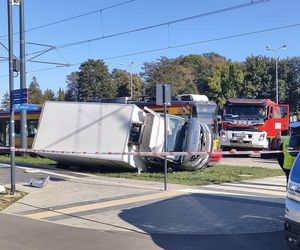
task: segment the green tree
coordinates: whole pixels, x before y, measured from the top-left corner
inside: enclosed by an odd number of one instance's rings
[[[60,87],[57,93],[57,97],[55,98],[57,102],[58,101],[64,101],[65,99],[65,95],[66,97],[65,91],[61,88]]]
[[[67,81],[66,79],[67,85],[66,91],[64,99],[66,101],[79,101],[79,86],[78,82],[79,76],[79,72],[72,72],[71,74],[67,76]]]
[[[248,98],[267,98],[271,99],[275,102],[275,82],[272,75],[273,70],[272,69],[272,61],[268,58],[264,56],[251,56],[246,58],[246,60],[243,64],[244,72],[244,85],[242,89],[243,97]]]
[[[55,92],[54,94],[53,90],[50,89],[46,89],[44,92],[43,97],[45,102],[46,101],[54,101],[55,99]]]
[[[239,63],[231,63],[230,61],[229,65],[227,75],[223,84],[222,88],[224,92],[224,95],[226,99],[234,97],[239,97],[242,95],[242,91],[244,80],[244,74]]]
[[[173,97],[174,96],[179,94],[194,93],[198,93],[197,87],[194,82],[194,78],[192,73],[193,69],[190,67],[179,63],[178,61],[164,57],[163,57],[155,62],[149,63],[145,63],[144,66],[145,71],[142,75],[146,81],[147,85],[147,94],[151,96],[155,96],[155,89],[156,83],[163,83],[170,84]]]
[[[279,85],[279,96],[281,97],[280,101],[283,103],[287,103],[290,104],[291,112],[294,114],[298,114],[300,109],[300,57],[293,57],[283,60],[282,59],[279,63],[279,80],[280,78]],[[281,91],[285,91],[285,98],[281,95]],[[284,80],[285,84],[284,86],[282,84],[282,79]],[[282,86],[283,87],[285,87],[285,90],[282,90]]]
[[[8,109],[10,105],[10,97],[7,91],[3,94],[1,101],[1,108],[6,109]]]
[[[117,69],[113,69],[112,74],[111,72],[112,83],[113,85],[116,89],[116,96],[121,97],[126,97],[130,96],[131,92],[131,80],[130,73],[124,70]],[[143,81],[140,76],[136,74],[132,74],[132,82],[133,96],[142,96],[143,82]]]
[[[194,79],[194,83],[196,84],[198,92],[201,94],[207,95],[208,91],[209,93],[208,83],[207,81],[210,74],[211,67],[210,66],[210,62],[207,58],[202,55],[191,54],[183,57],[178,57],[176,60],[181,64],[192,69],[192,74]]]
[[[105,64],[103,60],[95,60],[89,59],[89,60],[81,64],[79,70],[77,84],[78,82],[78,93],[79,101],[88,101],[101,98],[113,98],[116,94],[116,88],[112,85],[107,65]]]
[[[113,69],[111,76],[113,84],[116,88],[116,95],[119,97],[126,97],[130,96],[130,75],[124,70],[117,69]]]
[[[36,78],[37,77],[33,77],[31,82],[29,86],[29,93],[28,102],[32,104],[42,104],[44,99],[43,97],[42,90],[41,90]]]

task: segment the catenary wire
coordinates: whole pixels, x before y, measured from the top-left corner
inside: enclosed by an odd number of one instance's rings
[[[95,10],[71,17],[48,23],[49,24],[44,24],[36,27],[30,28],[24,31],[27,32],[28,34],[28,32],[44,28],[55,25],[61,23],[69,21],[80,18],[86,16],[94,14],[100,12],[117,7],[133,2],[138,0],[130,0],[117,4],[113,5],[100,9]],[[3,38],[9,36],[7,35],[2,35],[0,38]],[[17,33],[13,33],[15,34],[19,34],[18,31]]]
[[[254,35],[269,32],[276,31],[285,29],[294,28],[300,27],[300,23],[298,23],[294,24],[271,28],[260,30],[249,32],[232,35],[215,38],[199,41],[188,43],[181,44],[159,48],[130,53],[126,54],[102,58],[102,60],[110,60],[114,59],[143,54],[152,53],[166,50],[173,49],[201,44],[213,42],[224,40],[232,39],[242,37]],[[49,68],[45,68],[36,70],[29,71],[26,73],[32,73],[44,71],[52,70],[60,68],[66,68],[64,67],[47,67]],[[69,67],[80,65],[82,62],[78,63],[74,63],[69,65]],[[2,75],[0,78],[6,77],[9,75]]]
[[[128,34],[142,31],[168,25],[186,21],[199,18],[230,11],[239,9],[255,5],[260,4],[271,1],[272,0],[259,0],[255,1],[252,1],[248,3],[232,6],[225,8],[220,9],[209,12],[203,13],[196,15],[183,18],[170,21],[152,25],[140,28],[130,30],[109,35],[88,39],[80,41],[73,42],[54,46],[58,49],[75,46],[80,45],[86,43],[94,42],[100,40]],[[32,55],[36,53],[40,53],[42,51],[37,51],[29,54],[27,55]]]

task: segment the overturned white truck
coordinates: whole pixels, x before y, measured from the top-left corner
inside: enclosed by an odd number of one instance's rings
[[[92,165],[100,167],[111,167],[134,168],[145,172],[149,166],[161,167],[163,163],[163,157],[153,154],[146,155],[129,154],[127,153],[141,152],[158,153],[163,152],[164,138],[164,116],[149,109],[143,110],[132,104],[56,102],[46,102],[43,107],[36,136],[33,145],[33,149],[38,151],[38,154],[63,164],[76,165]],[[196,119],[186,119],[175,116],[167,115],[167,152],[212,152],[212,140],[210,131],[207,126]],[[193,170],[203,168],[208,164],[210,157],[209,153],[202,153],[198,155],[168,155],[167,159],[171,168]]]

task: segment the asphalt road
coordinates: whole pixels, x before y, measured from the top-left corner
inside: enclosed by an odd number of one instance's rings
[[[41,221],[33,220],[22,217],[4,214],[0,214],[1,227],[0,228],[0,241],[1,249],[10,250],[20,249],[25,250],[54,250],[83,249],[88,250],[107,249],[105,250],[120,249],[128,250],[141,249],[171,249],[178,250],[186,249],[235,250],[254,250],[283,250],[288,249],[283,239],[283,232],[278,232],[251,234],[201,235],[171,234],[145,234],[110,231],[104,231],[85,229],[65,226]]]
[[[141,228],[148,233],[128,232],[112,230],[108,231],[80,228],[67,226],[45,221],[33,220],[28,218],[0,213],[0,249],[11,250],[19,249],[26,250],[41,249],[45,250],[92,249],[134,249],[178,249],[241,250],[261,250],[283,250],[287,249],[281,227],[276,227],[272,230],[265,230],[264,226],[274,221],[263,224],[258,219],[257,230],[250,230],[261,233],[247,233],[240,231],[225,233],[217,230],[208,234],[200,232],[196,234],[192,233],[180,233],[180,227],[176,233],[155,232],[155,230],[145,230],[148,223],[156,227],[155,220],[158,224],[169,225],[167,221],[173,221],[174,216],[182,221],[182,225],[188,226],[195,223],[201,228],[210,224],[215,225],[223,222],[236,228],[234,217],[243,217],[245,222],[244,228],[251,228],[255,224],[244,216],[238,216],[240,211],[246,211],[247,216],[253,212],[260,218],[279,218],[283,213],[284,207],[271,203],[254,202],[250,200],[246,202],[244,200],[228,198],[224,200],[219,197],[213,199],[209,196],[195,194],[184,198],[180,197],[142,206],[121,208],[123,212],[119,214],[122,220]],[[43,178],[46,174],[28,171],[24,168],[16,168],[17,183],[27,182],[32,178]],[[246,161],[251,165],[257,165],[253,160],[264,161],[260,164],[270,165],[269,159],[265,160],[257,158],[236,158],[223,158],[232,164],[237,162],[243,166]],[[10,166],[0,165],[0,184],[8,184],[10,180]],[[198,211],[197,219],[192,221],[185,221],[181,219],[194,209]],[[204,216],[210,212],[219,215],[214,217]],[[78,175],[77,173],[66,171],[64,172],[73,175]],[[58,172],[65,171],[56,169],[49,171]],[[166,210],[165,216],[159,211]],[[264,212],[272,213],[265,216]],[[275,227],[278,223],[274,219]],[[151,214],[151,223],[148,222]],[[53,180],[58,177],[53,175]],[[182,204],[179,209],[178,204]],[[199,211],[203,211],[202,216]],[[172,213],[166,211],[173,211]]]

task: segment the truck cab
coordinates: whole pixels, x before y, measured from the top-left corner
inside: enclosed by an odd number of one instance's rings
[[[225,105],[222,123],[222,129],[220,133],[220,140],[222,148],[231,149],[278,149],[281,143],[281,131],[288,131],[289,125],[289,106],[284,104],[278,105],[270,100],[268,99],[229,99]]]
[[[207,166],[211,157],[213,142],[209,127],[195,118],[186,119],[178,116],[171,115],[167,115],[167,151],[175,153],[167,156],[167,159],[171,168],[182,170],[192,170],[201,169]],[[163,152],[164,134],[164,115],[155,112],[145,106],[144,111],[147,112],[143,130],[142,141],[139,150],[141,152],[151,152],[156,153]],[[160,156],[146,156],[142,158],[152,166],[162,166],[164,158]],[[176,154],[176,152],[180,153],[185,152],[200,152],[196,155],[191,154],[184,155]]]

